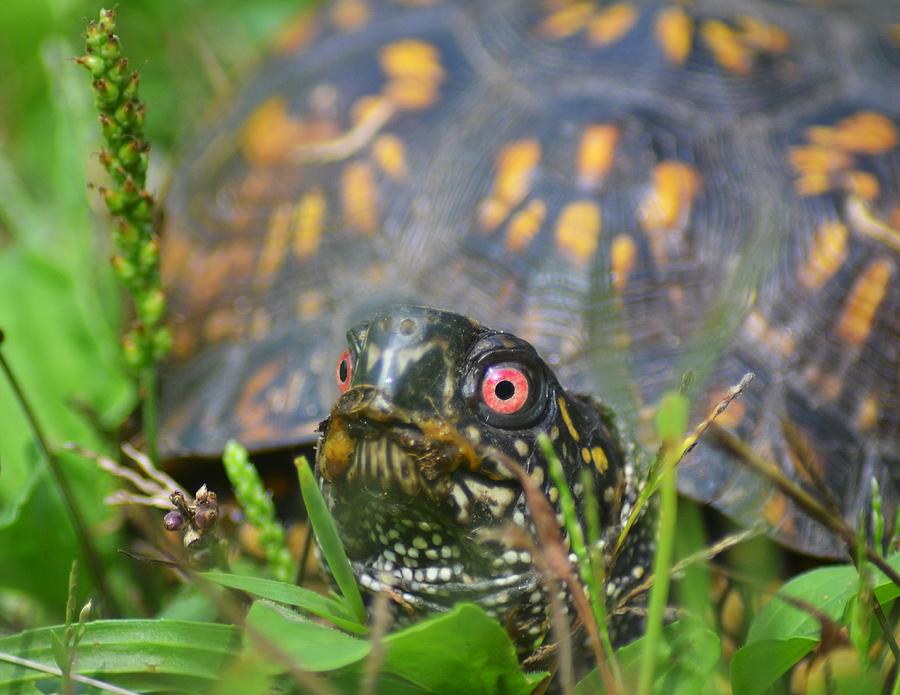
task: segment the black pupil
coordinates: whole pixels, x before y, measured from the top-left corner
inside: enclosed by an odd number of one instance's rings
[[[501,400],[507,400],[513,397],[515,390],[514,384],[508,380],[504,380],[497,383],[495,387],[495,395]]]
[[[339,367],[339,378],[342,383],[347,381],[348,375],[348,362],[347,357],[341,360]]]

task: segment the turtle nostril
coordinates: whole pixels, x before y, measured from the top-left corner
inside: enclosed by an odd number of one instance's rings
[[[407,336],[412,335],[415,331],[417,327],[416,321],[410,318],[406,318],[401,321],[399,325],[399,329],[400,333]]]

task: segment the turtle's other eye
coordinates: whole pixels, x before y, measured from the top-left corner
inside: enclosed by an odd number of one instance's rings
[[[349,349],[342,353],[337,363],[335,374],[338,387],[341,393],[346,392],[349,388],[352,372],[352,363]]]
[[[529,403],[529,397],[531,386],[528,378],[522,370],[512,365],[498,365],[487,368],[481,386],[481,398],[484,404],[492,411],[498,414],[507,415],[518,413]]]

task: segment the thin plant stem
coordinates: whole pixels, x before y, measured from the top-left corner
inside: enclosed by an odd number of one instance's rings
[[[59,668],[51,666],[3,652],[0,652],[0,662],[4,662],[39,672],[58,677],[62,676],[62,672]],[[118,695],[139,695],[136,691],[129,690],[89,677],[76,674],[71,674],[71,680],[78,683],[92,687],[105,692],[114,693]]]
[[[655,580],[650,593],[646,634],[638,687],[638,695],[649,695],[652,686],[658,648],[661,637],[670,581],[670,569],[673,557],[677,510],[676,473],[675,467],[681,452],[675,447],[667,447],[664,453],[659,489],[660,498],[659,533],[654,562],[654,574]]]
[[[107,584],[102,562],[88,530],[88,526],[68,483],[58,456],[51,447],[33,409],[2,350],[3,334],[0,330],[0,367],[31,429],[40,453],[46,463],[51,476],[60,495],[76,536],[93,578],[110,614],[117,615],[119,610],[113,594]]]

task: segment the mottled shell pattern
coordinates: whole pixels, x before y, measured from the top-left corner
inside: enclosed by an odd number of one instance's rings
[[[890,501],[896,499],[900,448],[900,5],[880,2],[790,3],[699,0],[688,4],[547,0],[337,0],[283,28],[273,57],[237,96],[228,112],[206,128],[172,183],[164,241],[164,268],[177,344],[162,382],[163,450],[170,455],[215,455],[229,436],[266,451],[313,441],[314,431],[339,395],[333,374],[349,328],[393,302],[437,306],[514,333],[535,346],[568,392],[588,393],[606,402],[637,431],[663,392],[691,370],[698,418],[749,370],[757,375],[750,390],[722,416],[722,422],[810,490],[822,479],[850,520],[866,505],[873,475]],[[800,514],[789,501],[709,445],[700,445],[680,469],[681,489],[745,522],[764,517],[792,547],[826,556],[842,553],[826,532]]]

